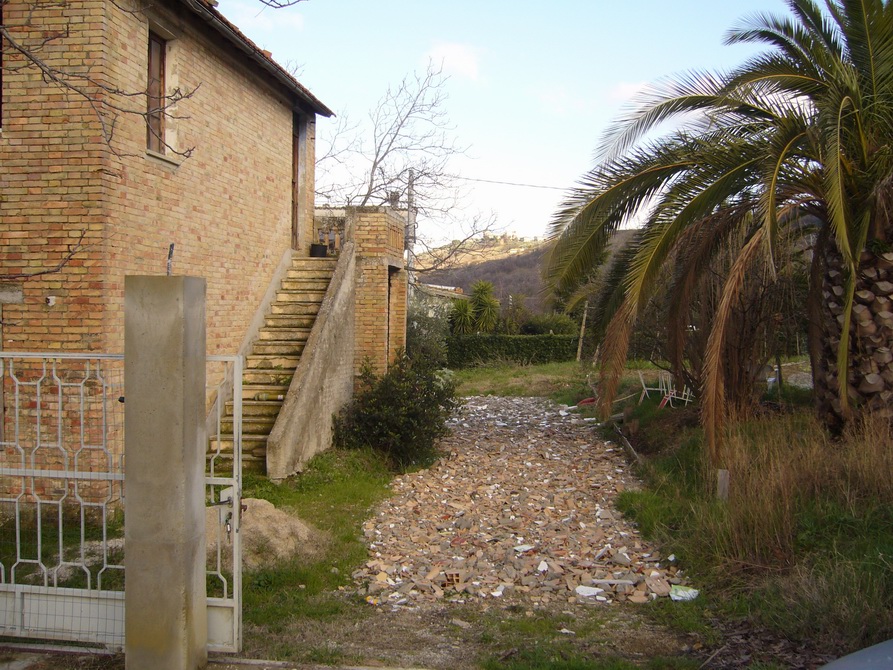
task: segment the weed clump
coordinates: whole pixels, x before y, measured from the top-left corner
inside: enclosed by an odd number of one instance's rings
[[[639,522],[645,534],[668,543],[690,569],[706,580],[707,591],[737,597],[737,604],[755,619],[794,639],[810,640],[827,648],[848,651],[887,639],[893,632],[893,478],[893,438],[886,418],[870,416],[837,439],[827,434],[816,420],[803,412],[739,423],[729,429],[721,455],[731,478],[728,501],[718,501],[714,496],[715,474],[707,468],[702,436],[695,431],[672,452],[653,456],[643,472],[650,490],[624,493],[620,501],[621,509]]]
[[[456,405],[454,380],[449,372],[438,369],[425,360],[411,358],[401,353],[383,376],[376,375],[369,364],[364,365],[360,379],[360,387],[353,400],[335,419],[335,444],[341,448],[352,449],[370,448],[385,453],[394,469],[404,471],[410,468],[430,465],[437,458],[436,441],[448,432],[446,422]]]

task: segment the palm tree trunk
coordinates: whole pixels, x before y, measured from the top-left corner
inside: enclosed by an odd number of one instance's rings
[[[866,412],[889,418],[893,416],[893,253],[876,254],[866,250],[861,254],[856,283],[855,301],[852,310],[849,349],[849,367],[846,382],[851,413],[844,412],[840,399],[836,363],[844,310],[844,272],[840,254],[833,244],[826,244],[825,254],[817,247],[817,254],[824,257],[820,270],[823,302],[810,320],[810,351],[812,362],[816,408],[820,418],[833,430],[839,430],[850,416],[857,416]]]
[[[853,311],[853,331],[850,350],[851,362],[849,380],[851,395],[855,395],[859,407],[873,414],[889,418],[893,416],[893,252],[877,254],[867,250],[861,254]]]

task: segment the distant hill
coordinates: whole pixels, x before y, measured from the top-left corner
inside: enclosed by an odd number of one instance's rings
[[[532,313],[546,313],[548,300],[543,291],[542,269],[548,243],[542,240],[522,240],[508,236],[485,238],[472,248],[452,268],[425,273],[419,279],[425,283],[461,287],[465,293],[469,293],[472,285],[479,280],[490,281],[494,286],[494,295],[505,305],[509,295],[524,295],[525,305]],[[636,230],[619,230],[614,234],[609,245],[609,254],[630,240]],[[419,266],[424,266],[421,258]]]
[[[494,286],[494,295],[505,305],[511,294],[524,296],[525,306],[533,312],[538,313],[545,311],[545,298],[543,294],[542,265],[547,243],[540,240],[531,241],[507,236],[486,238],[473,247],[452,268],[425,273],[419,279],[425,283],[461,287],[465,293],[469,293],[473,284],[479,280],[490,281]],[[424,267],[424,258],[420,258],[419,265]]]

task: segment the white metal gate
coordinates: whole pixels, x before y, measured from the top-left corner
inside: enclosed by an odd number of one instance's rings
[[[235,652],[240,651],[242,642],[241,577],[241,535],[240,531],[242,483],[241,475],[242,373],[242,357],[210,356],[208,374],[212,411],[208,426],[209,442],[206,485],[209,508],[207,528],[208,562],[208,650]],[[219,380],[212,388],[212,380]]]
[[[123,355],[20,353],[0,352],[0,635],[47,640],[89,642],[115,648],[124,647],[124,376]],[[241,647],[241,548],[239,528],[241,512],[241,357],[208,357],[209,448],[207,477],[208,607],[209,650],[238,652]],[[230,423],[231,439],[223,439],[225,421]]]

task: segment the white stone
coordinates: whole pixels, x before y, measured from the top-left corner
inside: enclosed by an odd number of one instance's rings
[[[580,585],[575,588],[575,593],[582,597],[593,597],[598,596],[604,592],[604,590],[596,587],[593,587]]]

